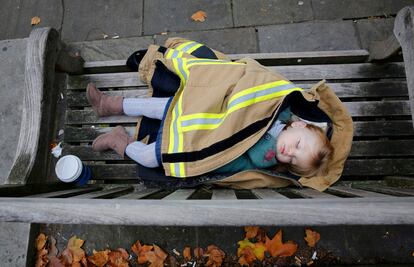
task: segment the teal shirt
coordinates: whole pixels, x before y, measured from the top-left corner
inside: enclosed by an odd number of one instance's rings
[[[235,173],[247,170],[268,168],[277,164],[276,155],[277,151],[276,144],[277,139],[267,132],[259,141],[246,152],[236,159],[225,165],[213,171],[213,173]],[[286,107],[278,116],[278,120],[279,120],[285,123],[290,120],[291,116],[291,112],[290,107]]]
[[[276,165],[277,163],[275,156],[276,156],[276,139],[272,136],[270,134],[266,133],[260,140],[245,153],[236,159],[225,165],[213,171],[215,173],[233,173],[240,172],[246,170],[267,168]]]

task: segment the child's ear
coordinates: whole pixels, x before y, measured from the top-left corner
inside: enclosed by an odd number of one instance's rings
[[[296,128],[305,128],[307,124],[305,122],[301,121],[294,121],[293,123],[292,121],[291,127]]]

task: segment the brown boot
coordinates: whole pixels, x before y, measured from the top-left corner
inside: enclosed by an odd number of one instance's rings
[[[123,126],[118,126],[109,132],[101,135],[96,138],[93,142],[92,147],[93,151],[97,152],[101,152],[110,149],[114,150],[116,153],[122,157],[124,157],[124,153],[127,145],[133,141],[131,137],[129,137]]]
[[[123,113],[123,96],[110,96],[106,95],[98,90],[92,82],[87,85],[87,98],[97,116],[99,116],[122,115]]]

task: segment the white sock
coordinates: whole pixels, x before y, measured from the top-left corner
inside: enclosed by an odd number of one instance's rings
[[[150,118],[157,119],[161,120],[163,116],[169,98],[159,98],[152,97],[148,98],[123,98],[123,111],[126,115],[131,116],[144,116]]]
[[[127,146],[125,151],[126,155],[132,159],[145,167],[154,168],[159,166],[156,156],[155,146],[155,142],[152,143],[147,145],[141,142],[137,141],[131,143]]]

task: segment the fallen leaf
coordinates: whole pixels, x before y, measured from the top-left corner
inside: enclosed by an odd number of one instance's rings
[[[215,245],[211,245],[209,246],[208,246],[206,254],[209,256],[208,261],[206,264],[206,266],[211,267],[219,267],[221,266],[225,256],[225,253]]]
[[[131,248],[131,250],[138,256],[137,261],[139,264],[143,264],[147,262],[148,260],[147,256],[147,252],[150,252],[153,248],[153,246],[144,245],[144,246],[141,245],[139,239]]]
[[[282,242],[282,230],[279,230],[275,236],[271,239],[269,239],[266,235],[266,241],[265,245],[267,250],[273,258],[278,256],[283,257],[292,256],[297,250],[297,245],[293,241],[289,241],[285,243]]]
[[[44,248],[47,241],[47,236],[45,234],[41,233],[41,235],[40,233],[36,239],[36,247],[38,251],[43,249]]]
[[[48,267],[65,267],[65,266],[60,260],[60,259],[55,256],[53,256],[52,258],[51,256]]]
[[[250,248],[253,253],[257,259],[261,261],[264,259],[266,248],[265,244],[261,243],[263,242],[254,243],[250,242],[247,238],[243,240],[238,242],[239,247],[237,253],[237,254],[240,258],[241,255],[242,257],[243,251],[246,247]]]
[[[199,247],[195,248],[194,247],[193,253],[195,258],[198,259],[202,257],[204,253],[203,249]]]
[[[206,12],[205,12],[201,10],[200,10],[196,12],[191,16],[191,19],[194,21],[204,22],[206,17],[207,17],[207,16]]]
[[[238,251],[238,256],[240,257],[238,261],[241,266],[251,266],[256,259],[257,259],[251,247],[244,247],[242,250]]]
[[[129,256],[128,252],[124,249],[123,248],[119,248],[115,251],[111,251],[108,256],[109,260],[108,266],[113,267],[129,267],[129,263],[128,260]]]
[[[108,250],[100,251],[93,251],[93,255],[88,257],[87,256],[87,261],[97,266],[98,267],[104,267],[108,261],[109,260],[109,256],[110,250],[106,249]]]
[[[47,266],[47,265],[49,261],[47,255],[48,254],[47,250],[43,248],[43,249],[38,250],[36,256],[36,261],[35,266],[38,267],[43,267]]]
[[[186,261],[190,261],[192,259],[191,252],[191,248],[189,247],[185,247],[183,251],[183,256]]]
[[[317,232],[310,229],[305,229],[305,232],[306,236],[304,238],[306,241],[309,247],[315,247],[316,243],[320,240],[320,234]]]
[[[150,263],[149,267],[162,267],[164,266],[164,262],[168,255],[168,254],[164,252],[161,248],[156,245],[153,245],[154,250],[152,251],[147,252],[147,256],[148,260]]]
[[[41,21],[40,17],[36,16],[34,17],[32,17],[31,22],[32,27],[34,25],[38,25]]]
[[[85,256],[85,251],[81,248],[85,240],[79,239],[75,236],[74,236],[69,239],[67,247],[70,251],[72,253],[73,259],[72,265],[74,263],[80,262]]]
[[[59,258],[62,263],[66,266],[68,265],[72,265],[73,261],[73,257],[71,252],[70,252],[69,248],[66,248],[66,249],[62,251],[61,256]]]
[[[58,250],[56,246],[56,239],[51,236],[50,239],[48,249],[49,247],[49,251],[48,256],[50,257],[57,256],[58,252]]]
[[[266,247],[264,243],[260,242],[256,243],[255,242],[254,252],[255,256],[261,261],[263,261],[263,260],[265,256]]]
[[[256,237],[258,232],[259,228],[258,226],[247,226],[245,227],[246,237],[247,239],[251,239]]]

